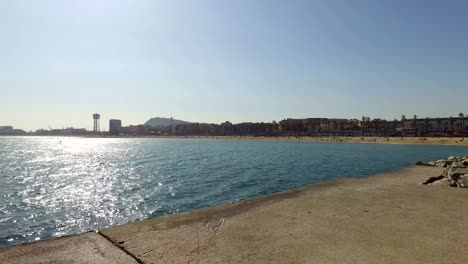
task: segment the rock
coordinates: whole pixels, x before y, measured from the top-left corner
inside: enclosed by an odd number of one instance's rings
[[[431,177],[424,182],[423,183],[423,184],[428,185],[429,183],[429,185],[438,183],[443,182],[445,182],[441,180],[445,178],[444,174],[439,176]]]
[[[446,168],[442,176],[436,177],[432,177],[422,184],[431,184],[443,185],[448,181],[449,185],[453,187],[468,188],[468,156],[451,156],[446,160],[439,160],[426,162],[424,161],[417,161],[415,165],[424,166],[431,166],[442,167]],[[446,176],[447,181],[443,180]]]
[[[462,175],[464,174],[468,174],[468,169],[464,168],[460,168],[450,167],[446,169],[446,173],[445,175],[450,178],[450,177],[454,176],[458,174]]]
[[[446,168],[441,176],[437,177],[432,177],[427,180],[424,184],[435,184],[439,185],[446,184],[446,180],[442,180],[446,177],[447,180],[450,186],[455,187],[464,188],[468,188],[468,156],[451,156],[446,160],[440,159],[442,160],[431,161],[427,162],[421,161],[416,162],[416,165],[425,166],[431,166],[442,167]]]
[[[461,160],[460,163],[464,165],[464,166],[468,166],[468,158],[463,157],[465,158]]]
[[[462,175],[464,176],[460,176],[457,182],[457,187],[462,188],[468,188],[468,175]]]
[[[439,180],[435,181],[429,185],[440,186],[445,186],[449,185],[447,183],[447,181],[443,180]]]
[[[465,166],[461,163],[456,161],[454,162],[450,165],[450,167],[455,168],[466,168],[466,166]]]
[[[435,166],[440,167],[442,168],[447,167],[448,163],[448,161],[446,160],[438,160],[435,162]]]
[[[431,165],[427,162],[422,161],[418,161],[417,160],[416,165],[423,166],[433,166]]]
[[[455,187],[459,186],[458,185],[458,182],[461,176],[467,175],[468,177],[468,171],[467,169],[451,167],[446,170],[446,175],[448,179],[450,186]]]

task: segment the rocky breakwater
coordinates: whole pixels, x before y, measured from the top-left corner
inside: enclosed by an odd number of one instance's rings
[[[416,162],[416,165],[425,166],[433,166],[443,168],[445,168],[441,176],[437,177],[433,177],[427,180],[424,184],[433,184],[437,182],[440,183],[444,182],[443,180],[445,179],[448,185],[452,187],[468,188],[468,156],[460,156],[456,157],[451,155],[448,159],[444,160],[431,161],[427,162],[421,161]]]

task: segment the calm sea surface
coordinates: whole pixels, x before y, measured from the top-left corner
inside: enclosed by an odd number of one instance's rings
[[[325,143],[242,141],[155,139],[102,139],[34,137],[0,137],[0,247],[82,232],[141,219],[154,217],[253,197],[344,177],[362,177],[407,166],[418,160],[428,160],[444,158],[450,155],[468,155],[468,147],[450,146]]]

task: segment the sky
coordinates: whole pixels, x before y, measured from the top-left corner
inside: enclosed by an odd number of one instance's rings
[[[10,125],[27,130],[69,127],[92,128],[92,113],[101,113],[101,128],[106,129],[110,118],[122,119],[123,125],[140,124],[152,117],[170,117],[196,122],[239,122],[248,121],[269,122],[290,117],[371,118],[399,119],[401,115],[425,117],[431,116],[456,116],[461,112],[468,114],[468,1],[395,0],[389,1],[359,0],[288,1],[276,0],[179,0],[169,1],[147,0],[0,0],[0,125]]]

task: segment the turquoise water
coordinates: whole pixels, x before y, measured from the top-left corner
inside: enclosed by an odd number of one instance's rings
[[[33,137],[0,137],[0,247],[82,232],[146,218],[154,217],[253,197],[344,177],[361,177],[396,169],[412,164],[417,160],[430,160],[468,154],[468,148],[456,146],[406,145],[328,143],[244,141],[156,139],[104,139]]]

